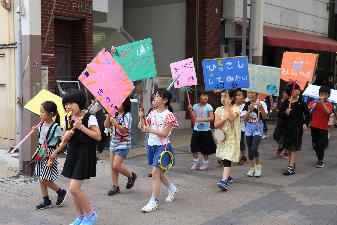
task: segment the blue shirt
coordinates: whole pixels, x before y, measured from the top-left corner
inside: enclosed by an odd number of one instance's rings
[[[47,127],[44,122],[41,127],[39,129],[39,144],[41,145],[44,143],[45,135],[48,142],[48,140],[50,140],[48,144],[48,146],[56,146],[56,145],[58,141],[62,135],[62,131],[60,126],[58,124],[50,125],[53,126],[48,135],[49,136],[46,136],[50,128],[50,126]],[[55,133],[54,131],[55,128]]]
[[[207,102],[207,104],[203,106],[198,103],[193,105],[193,110],[195,114],[195,119],[200,118],[208,118],[209,116],[209,112],[213,112],[213,107],[209,104]],[[196,122],[195,121],[194,130],[199,131],[207,131],[211,130],[210,126],[210,122],[202,122],[200,123]]]
[[[114,151],[118,149],[130,149],[131,147],[131,128],[132,120],[131,115],[128,111],[128,113],[121,115],[117,113],[114,117],[118,123],[127,129],[128,129],[128,132],[127,133],[123,133],[119,130],[115,128],[114,127],[114,131],[112,134],[110,145],[110,150]]]

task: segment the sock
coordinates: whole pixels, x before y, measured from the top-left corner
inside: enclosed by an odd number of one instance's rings
[[[44,198],[43,196],[43,199],[45,203],[49,203],[50,199],[49,201],[49,196],[45,196]]]
[[[208,160],[203,160],[203,164],[208,164]]]
[[[173,191],[177,188],[171,183],[166,187],[168,187],[168,191]]]
[[[193,161],[195,164],[199,162],[199,161],[198,157],[197,159],[193,159]]]
[[[159,200],[157,197],[153,196],[152,195],[149,201],[150,202],[157,202],[158,204]]]

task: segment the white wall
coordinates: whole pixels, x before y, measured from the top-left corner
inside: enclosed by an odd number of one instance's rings
[[[107,22],[103,23],[96,23],[93,25],[109,28],[119,29],[121,27],[123,27],[123,0],[108,0],[108,9]],[[96,5],[100,3],[95,3]]]
[[[280,27],[285,29],[296,30],[302,32],[309,33],[322,36],[328,36],[328,32],[329,12],[327,6],[329,0],[265,0],[264,11],[264,24],[268,26]],[[237,20],[241,20],[242,16],[242,0],[235,0],[235,13]]]
[[[168,4],[156,6],[127,9],[124,13],[124,27],[133,38],[137,40],[145,39],[149,37],[152,38],[158,75],[171,75],[169,65],[171,63],[185,58],[185,40],[186,6],[185,2],[180,3]]]

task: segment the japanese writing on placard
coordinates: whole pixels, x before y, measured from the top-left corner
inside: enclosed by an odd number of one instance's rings
[[[152,40],[149,38],[147,39],[131,43],[126,45],[120,46],[116,48],[117,52],[114,55],[114,57],[118,63],[122,66],[125,72],[133,82],[134,81],[140,80],[151,77],[155,77],[157,73],[156,68],[153,49],[152,44]]]
[[[103,49],[98,54],[87,67],[78,78],[81,82],[94,96],[107,111],[111,116],[114,116],[118,109],[134,88],[133,83],[125,73],[123,69],[116,61],[111,55],[111,54]]]
[[[248,91],[253,91],[259,93],[278,96],[279,95],[280,81],[280,68],[249,64],[249,88],[244,89]]]
[[[311,81],[315,70],[316,61],[318,55],[316,54],[309,53],[289,52],[285,52],[283,55],[281,69],[281,79],[285,81],[295,81],[300,84],[299,85],[301,89],[302,90],[303,90],[307,83]]]
[[[233,57],[235,58],[211,59],[203,60],[202,63],[204,79],[205,87],[206,91],[215,90],[233,89],[240,88],[245,88],[249,87],[248,70],[248,61],[247,57]]]
[[[193,59],[194,58],[189,58],[184,60],[173,63],[170,64],[171,71],[173,80],[177,79],[176,80],[175,84],[174,82],[174,87],[177,88],[196,85],[197,84],[197,80],[195,70]]]

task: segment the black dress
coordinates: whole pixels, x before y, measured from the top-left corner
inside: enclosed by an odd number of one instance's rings
[[[65,177],[72,179],[82,180],[85,179],[89,179],[96,176],[96,141],[85,134],[78,129],[75,129],[74,135],[70,139],[68,142],[68,148],[67,155],[63,169],[62,174]],[[88,113],[82,118],[82,123],[85,127],[89,127],[88,126],[89,117],[92,115]],[[73,120],[71,123],[70,130],[73,126]],[[66,126],[68,131],[69,127]]]
[[[288,116],[285,112],[289,106],[289,100],[285,100],[281,105],[278,115],[280,119],[282,119],[283,126],[280,128],[284,130],[281,132],[284,136],[284,145],[285,149],[300,151],[302,144],[303,126],[304,124],[308,125],[310,121],[309,111],[307,106],[303,100],[299,100],[291,104],[291,110]]]

